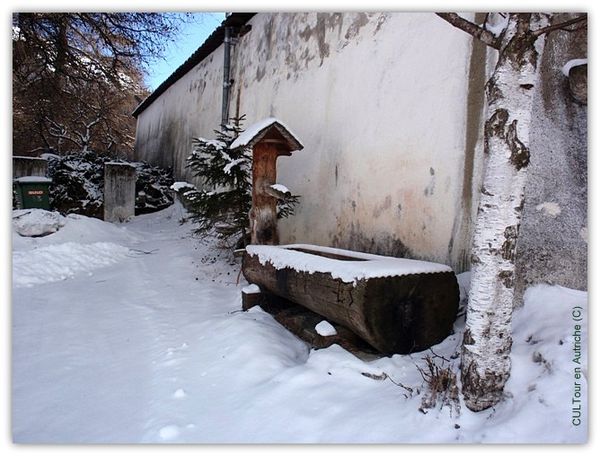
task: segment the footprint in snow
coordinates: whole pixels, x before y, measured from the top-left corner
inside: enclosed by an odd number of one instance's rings
[[[180,351],[184,351],[188,348],[188,344],[187,343],[183,343],[182,345],[176,348],[175,347],[171,347],[167,348],[166,356],[171,356],[175,353]]]

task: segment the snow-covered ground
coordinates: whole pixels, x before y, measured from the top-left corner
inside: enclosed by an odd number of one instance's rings
[[[587,294],[559,287],[537,286],[527,291],[525,307],[517,311],[514,319],[513,372],[506,389],[507,399],[493,410],[473,414],[461,403],[420,410],[429,392],[416,366],[424,368],[427,354],[439,365],[458,371],[458,355],[463,319],[456,323],[456,333],[430,351],[368,361],[361,360],[337,346],[313,351],[259,308],[241,312],[241,289],[248,284],[242,279],[236,284],[240,267],[214,246],[214,240],[192,237],[190,223],[180,223],[184,213],[179,205],[158,213],[137,217],[128,224],[114,225],[81,216],[68,216],[59,231],[44,237],[24,238],[13,232],[12,375],[12,440],[21,443],[95,443],[182,442],[309,443],[516,442],[584,442],[587,435],[587,408],[582,409],[580,426],[573,425],[575,398],[587,403]],[[574,363],[575,324],[581,324],[582,364]],[[466,275],[459,276],[460,282],[469,283]]]

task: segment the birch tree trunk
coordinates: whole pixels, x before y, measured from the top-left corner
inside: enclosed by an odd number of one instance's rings
[[[544,37],[538,38],[530,29],[542,26],[543,17],[530,14],[510,14],[507,27],[500,38],[498,62],[486,88],[488,112],[484,135],[484,150],[487,160],[473,240],[471,289],[462,352],[461,374],[463,395],[468,408],[474,411],[485,410],[502,400],[504,386],[510,375],[511,323],[513,304],[516,247],[524,201],[524,192],[529,161],[529,138],[534,90],[538,77],[538,61],[543,47]]]

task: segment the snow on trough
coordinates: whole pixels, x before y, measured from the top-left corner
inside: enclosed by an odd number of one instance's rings
[[[254,284],[250,284],[242,288],[242,293],[247,294],[255,294],[260,293],[260,289],[258,285]]]
[[[416,260],[396,258],[351,251],[340,249],[310,245],[298,244],[280,246],[252,245],[247,246],[246,250],[249,254],[258,256],[259,260],[263,265],[269,262],[277,268],[290,268],[298,271],[311,273],[315,272],[328,273],[334,278],[338,278],[345,282],[355,283],[359,280],[378,277],[384,277],[422,273],[432,273],[453,271],[448,265]],[[319,252],[330,254],[353,257],[356,261],[341,261],[317,255]],[[317,254],[306,253],[297,249],[313,251]]]
[[[13,264],[11,420],[14,443],[454,443],[584,442],[587,437],[587,293],[542,284],[527,290],[524,307],[514,313],[512,373],[506,389],[506,399],[492,410],[473,414],[460,402],[460,412],[440,404],[420,412],[428,388],[416,367],[425,368],[424,356],[436,354],[435,362],[458,373],[464,317],[455,322],[454,333],[430,351],[362,361],[337,345],[314,351],[258,307],[241,312],[241,292],[247,283],[236,283],[240,265],[215,247],[216,239],[193,237],[191,223],[180,224],[182,207],[176,205],[160,212],[136,217],[129,224],[117,226],[84,217],[67,217],[65,226],[56,233],[36,239],[13,235]],[[66,281],[38,283],[32,264],[40,265],[39,275],[55,278],[72,273]],[[573,399],[577,393],[582,402],[581,423],[573,426]],[[462,298],[468,295],[468,274],[459,274]],[[582,313],[581,330],[575,331],[574,310]],[[574,379],[575,368],[580,368],[580,378]]]

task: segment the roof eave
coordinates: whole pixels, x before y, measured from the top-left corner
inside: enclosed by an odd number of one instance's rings
[[[225,27],[240,27],[246,24],[256,13],[231,13],[211,34],[197,50],[164,81],[147,97],[133,110],[132,116],[136,118],[167,90],[171,86],[212,53],[223,43]]]

